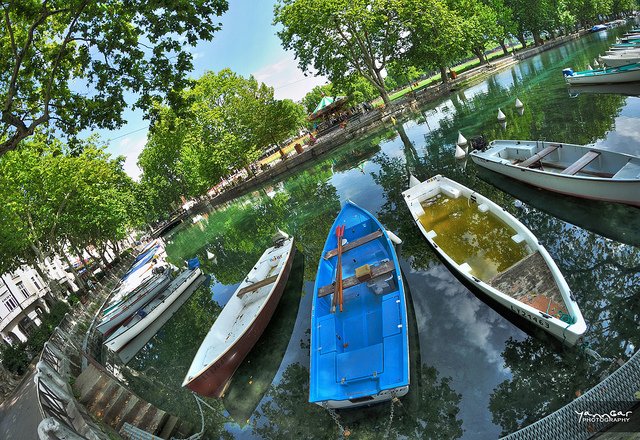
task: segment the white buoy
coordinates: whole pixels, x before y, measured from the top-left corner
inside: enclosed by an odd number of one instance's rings
[[[207,257],[210,261],[211,260],[215,258],[215,255],[211,252],[208,250],[206,251]]]
[[[524,105],[517,97],[515,103],[515,108],[518,109],[520,109],[524,107]]]
[[[463,149],[458,145],[456,145],[455,154],[455,158],[458,159],[463,159],[466,155],[466,151]]]
[[[388,230],[386,230],[386,232],[391,242],[392,242],[396,245],[400,245],[402,244],[402,240],[396,235],[392,232]]]
[[[592,66],[590,64],[587,66],[587,70],[594,70]]]
[[[498,111],[498,115],[497,117],[498,121],[502,121],[506,120],[506,116],[505,115],[499,107]]]
[[[459,132],[459,135],[457,141],[457,146],[462,147],[466,147],[468,143],[467,139]]]
[[[409,183],[409,187],[413,187],[418,185],[421,183],[415,176],[411,175],[410,176]]]
[[[599,67],[600,63],[598,62],[597,58],[594,58],[594,66]]]

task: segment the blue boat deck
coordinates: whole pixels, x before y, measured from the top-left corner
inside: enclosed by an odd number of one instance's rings
[[[399,269],[388,239],[384,234],[377,238],[342,254],[343,280],[354,275],[357,268],[366,264],[373,266],[390,260],[394,261],[395,271],[344,289],[343,312],[331,312],[332,294],[318,298],[317,293],[320,287],[330,284],[335,280],[337,256],[321,260],[315,287],[314,310],[312,314],[312,339],[310,401],[343,400],[375,395],[384,390],[408,385],[408,352],[406,330],[406,313],[403,284],[398,278]],[[380,224],[355,205],[348,204],[336,221],[327,241],[323,254],[337,246],[335,227],[342,224],[346,225],[344,237],[350,242],[381,229]]]

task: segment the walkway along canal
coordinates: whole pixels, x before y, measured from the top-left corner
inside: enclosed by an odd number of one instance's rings
[[[194,353],[224,304],[267,245],[276,226],[295,236],[300,249],[289,284],[271,325],[234,378],[225,400],[206,400],[214,408],[203,410],[209,439],[229,434],[237,438],[337,438],[339,429],[329,413],[308,402],[310,296],[320,253],[328,230],[342,204],[349,198],[369,211],[404,241],[399,253],[413,308],[409,315],[412,350],[410,393],[391,409],[389,404],[340,413],[340,424],[349,428],[352,438],[376,438],[388,431],[388,437],[485,439],[507,435],[533,423],[579,397],[604,379],[635,353],[640,340],[638,325],[640,314],[640,233],[638,209],[604,203],[582,202],[527,188],[516,193],[523,203],[484,180],[472,163],[454,161],[455,144],[459,130],[468,138],[482,134],[488,139],[541,139],[577,143],[596,142],[599,147],[640,154],[640,98],[610,94],[570,94],[560,72],[565,67],[583,68],[607,48],[620,29],[582,38],[523,61],[482,81],[422,108],[396,123],[384,120],[378,131],[353,140],[303,167],[289,172],[284,180],[268,180],[257,191],[212,209],[199,224],[184,223],[167,237],[169,258],[178,263],[197,254],[203,263],[203,271],[213,277],[210,287],[201,287],[129,365],[133,372],[127,376],[130,388],[156,406],[199,425],[200,412],[192,395],[180,386]],[[504,207],[528,227],[546,247],[564,275],[588,323],[585,345],[571,349],[562,347],[520,322],[511,322],[468,290],[444,267],[419,234],[400,195],[407,185],[409,172],[423,180],[439,172],[483,194]],[[499,107],[508,116],[504,129],[495,119]],[[514,107],[516,96],[526,105],[521,117]]]

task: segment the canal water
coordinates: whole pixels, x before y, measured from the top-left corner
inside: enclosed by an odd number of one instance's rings
[[[585,69],[623,30],[613,30],[581,39],[522,62],[460,91],[368,136],[343,147],[294,174],[208,213],[200,223],[183,225],[168,237],[168,256],[175,264],[197,255],[211,281],[201,287],[128,366],[125,372],[132,389],[150,402],[201,427],[201,413],[193,396],[180,385],[198,347],[227,300],[267,246],[277,227],[295,236],[299,250],[286,291],[267,331],[236,374],[224,400],[207,399],[202,412],[209,438],[338,438],[338,426],[326,410],[308,403],[310,315],[313,283],[320,254],[329,229],[342,204],[349,199],[375,214],[383,224],[404,240],[399,253],[410,297],[411,386],[409,394],[391,409],[390,403],[339,413],[340,421],[354,439],[398,438],[490,439],[518,430],[561,407],[603,379],[634,353],[640,341],[638,326],[640,315],[640,210],[619,205],[583,201],[544,192],[481,171],[470,161],[458,162],[453,155],[459,130],[468,138],[483,135],[488,139],[527,139],[577,143],[595,143],[601,147],[640,155],[640,97],[640,86],[569,90],[561,75],[562,68]],[[569,349],[494,310],[459,282],[422,239],[401,196],[411,173],[423,180],[437,174],[446,175],[492,199],[518,218],[538,237],[558,264],[578,302],[588,326],[584,345]],[[496,122],[498,107],[507,115],[506,128]],[[526,105],[521,116],[514,106],[516,96]]]

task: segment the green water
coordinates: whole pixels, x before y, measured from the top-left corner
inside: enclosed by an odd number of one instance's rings
[[[528,253],[525,242],[516,243],[511,237],[518,233],[490,212],[481,212],[477,207],[477,203],[469,204],[469,199],[461,197],[455,199],[445,196],[440,195],[428,200],[423,203],[425,213],[418,219],[427,231],[433,230],[438,234],[434,239],[435,243],[450,257],[459,265],[466,263],[472,268],[470,273],[483,281],[487,282],[497,274],[504,271],[524,258]]]
[[[640,210],[623,206],[582,201],[554,195],[481,173],[471,162],[455,162],[454,153],[458,130],[468,138],[483,134],[489,139],[534,139],[578,143],[596,142],[601,147],[640,154],[640,98],[613,94],[569,93],[560,71],[565,67],[583,68],[607,48],[620,30],[597,34],[534,57],[426,107],[406,119],[341,148],[280,181],[273,182],[258,191],[212,210],[204,221],[195,225],[188,222],[168,237],[168,255],[178,263],[197,254],[203,262],[203,271],[211,276],[211,285],[200,288],[129,365],[133,369],[126,373],[132,388],[145,399],[190,421],[199,431],[200,413],[192,395],[179,386],[203,338],[231,294],[262,253],[276,227],[296,236],[299,253],[286,293],[270,326],[234,379],[226,400],[206,400],[213,408],[204,410],[208,438],[338,438],[338,428],[326,410],[307,402],[309,382],[309,324],[314,276],[327,233],[342,204],[349,198],[375,215],[404,241],[399,253],[408,292],[411,357],[411,390],[396,407],[390,424],[390,403],[340,413],[341,423],[350,429],[352,439],[378,439],[389,429],[389,438],[496,438],[533,422],[577,397],[617,367],[613,360],[595,360],[579,348],[565,349],[539,334],[529,335],[523,322],[511,322],[462,285],[439,261],[419,232],[401,196],[411,172],[422,180],[440,173],[488,197],[511,212],[533,232],[555,260],[576,297],[588,326],[586,343],[604,359],[628,359],[639,345],[640,300]],[[498,107],[508,116],[505,129],[496,121]],[[520,117],[513,105],[517,96],[526,106]],[[512,192],[525,203],[523,208],[515,208]]]

